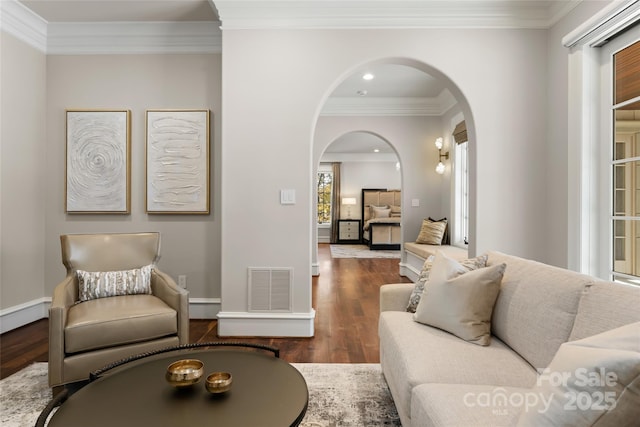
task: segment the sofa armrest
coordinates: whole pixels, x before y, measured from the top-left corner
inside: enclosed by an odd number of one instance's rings
[[[77,278],[73,275],[67,275],[65,279],[56,286],[53,291],[52,300],[49,310],[49,353],[48,357],[49,377],[49,385],[58,384],[62,381],[63,375],[63,362],[65,355],[64,330],[67,319],[68,309],[75,304],[78,295],[77,286]]]
[[[392,284],[382,285],[380,288],[380,312],[387,311],[405,311],[411,294],[415,286],[415,283],[400,283],[396,284]]]
[[[152,269],[151,282],[152,294],[161,299],[178,313],[178,333],[180,344],[189,344],[189,294],[187,290],[179,287],[169,275],[156,269]]]

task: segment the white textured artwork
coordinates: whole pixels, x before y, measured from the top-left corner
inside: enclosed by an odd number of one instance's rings
[[[147,118],[147,213],[192,213],[209,214],[209,110],[190,110],[170,111],[148,110]]]
[[[67,110],[66,194],[66,212],[71,213],[129,213],[129,111],[77,111]]]

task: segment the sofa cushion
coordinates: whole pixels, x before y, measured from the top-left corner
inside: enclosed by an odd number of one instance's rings
[[[500,340],[493,337],[489,346],[483,347],[465,341],[447,332],[415,322],[412,313],[393,311],[388,311],[380,313],[379,330],[381,357],[381,364],[399,412],[410,414],[411,391],[415,386],[426,383],[479,384],[489,384],[500,386],[532,387],[536,380],[536,371],[522,358],[510,349]]]
[[[586,288],[580,301],[574,325],[569,340],[571,341],[580,339],[631,323],[640,321],[640,287],[631,285],[598,280]]]
[[[445,252],[449,256],[455,259],[460,260],[468,258],[468,250],[456,246],[448,245],[434,245],[420,244],[413,242],[405,242],[404,245],[405,250],[412,253],[425,260],[430,256],[434,256],[438,250]]]
[[[65,350],[67,354],[139,342],[177,333],[177,315],[175,311],[158,298],[152,295],[128,295],[97,299],[76,304],[69,309],[66,327],[64,331],[65,343]]]
[[[411,400],[411,427],[444,427],[459,426],[490,427],[510,427],[516,424],[523,407],[518,399],[509,399],[513,395],[525,396],[529,389],[514,387],[498,387],[489,385],[431,384],[423,384],[413,389]]]
[[[81,270],[76,270],[76,274],[78,281],[79,301],[87,301],[93,299],[123,295],[140,294],[151,294],[150,278],[153,265],[147,265],[140,268],[117,271],[92,272]]]
[[[640,420],[640,322],[618,328],[581,340],[569,342],[562,345],[549,366],[541,375],[532,391],[536,394],[545,397],[535,408],[522,412],[518,426],[546,426],[559,425],[602,426],[630,426]],[[543,400],[550,403],[542,404]]]
[[[490,252],[487,265],[506,263],[507,267],[502,282],[500,293],[495,304],[492,321],[492,332],[529,362],[534,368],[544,368],[548,365],[562,343],[567,341],[572,329],[580,298],[585,287],[595,279],[588,276],[537,262],[495,252]]]
[[[505,264],[499,264],[465,273],[465,268],[456,261],[448,258],[439,252],[435,258],[431,272],[430,279],[425,285],[424,291],[414,315],[414,320],[444,330],[472,343],[485,346],[489,344],[491,328],[490,324],[493,308],[500,289],[500,285],[505,269]]]

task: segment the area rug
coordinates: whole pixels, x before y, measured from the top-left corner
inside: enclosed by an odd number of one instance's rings
[[[293,366],[301,372],[307,382],[309,393],[309,406],[301,426],[310,427],[401,426],[397,411],[381,371],[379,364],[330,364],[294,363]],[[0,381],[0,427],[20,427],[33,426],[42,410],[51,398],[51,392],[47,385],[47,363],[35,363],[13,375]]]
[[[332,258],[400,258],[400,250],[369,250],[368,246],[364,245],[331,244],[330,247]]]

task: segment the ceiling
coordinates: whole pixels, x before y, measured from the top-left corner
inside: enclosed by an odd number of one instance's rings
[[[374,28],[440,27],[465,21],[470,26],[481,24],[490,27],[547,28],[582,0],[342,0],[338,2],[323,0],[17,0],[51,26],[106,23],[212,23],[223,28]],[[446,93],[443,83],[421,71],[410,67],[390,64],[378,64],[358,71],[346,79],[334,90],[327,104],[336,105],[384,105],[387,101],[407,99],[432,101],[430,105],[438,104]],[[375,136],[362,132],[348,135],[329,147],[327,152],[340,153],[370,153],[376,148],[383,152],[394,152],[387,143]],[[376,77],[368,81],[361,78],[367,71]]]

